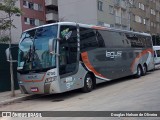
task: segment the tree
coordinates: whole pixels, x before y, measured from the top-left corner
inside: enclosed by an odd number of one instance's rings
[[[2,3],[0,3],[0,11],[2,11],[6,14],[4,18],[0,18],[2,22],[1,22],[0,26],[0,30],[4,30],[4,31],[8,30],[9,31],[9,35],[7,36],[0,37],[2,38],[0,39],[2,42],[6,42],[7,40],[9,43],[9,48],[11,53],[11,45],[12,41],[11,36],[11,30],[12,28],[16,28],[14,24],[13,23],[14,20],[12,18],[14,15],[19,16],[23,13],[21,11],[17,6],[16,8],[15,4],[17,0],[2,0]],[[10,53],[10,69],[11,85],[11,96],[13,97],[15,96],[14,85],[13,69],[12,56]]]

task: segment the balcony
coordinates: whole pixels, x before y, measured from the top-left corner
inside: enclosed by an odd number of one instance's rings
[[[123,0],[115,0],[114,3],[115,7],[121,7],[122,9],[126,9],[127,7],[127,3]]]
[[[58,6],[57,0],[45,0],[45,6]]]
[[[47,13],[46,16],[46,21],[58,21],[58,14],[56,13]]]

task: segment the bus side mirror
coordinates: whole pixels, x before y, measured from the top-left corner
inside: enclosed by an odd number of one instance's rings
[[[11,48],[7,48],[5,52],[6,53],[6,57],[8,62],[17,62],[17,60],[12,60],[11,57],[12,59]]]
[[[49,53],[55,55],[60,55],[56,53],[55,54],[56,44],[57,40],[61,40],[59,39],[49,39]]]

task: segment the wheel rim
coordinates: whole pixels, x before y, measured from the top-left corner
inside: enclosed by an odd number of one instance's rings
[[[147,71],[145,66],[143,66],[144,74],[147,72],[145,71]]]
[[[87,77],[86,82],[87,87],[90,89],[92,88],[92,79],[89,77]]]
[[[137,70],[139,77],[141,74],[141,70],[139,66]]]

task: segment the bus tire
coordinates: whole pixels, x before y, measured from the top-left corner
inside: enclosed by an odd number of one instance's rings
[[[136,79],[137,78],[141,77],[142,73],[142,69],[140,65],[138,65],[137,68],[137,73],[135,75]]]
[[[147,65],[145,63],[143,66],[143,73],[142,74],[143,76],[146,75],[147,71]]]
[[[82,89],[83,92],[86,93],[91,92],[92,91],[94,86],[94,82],[92,76],[89,74],[88,73],[85,77],[84,82],[84,87]]]

